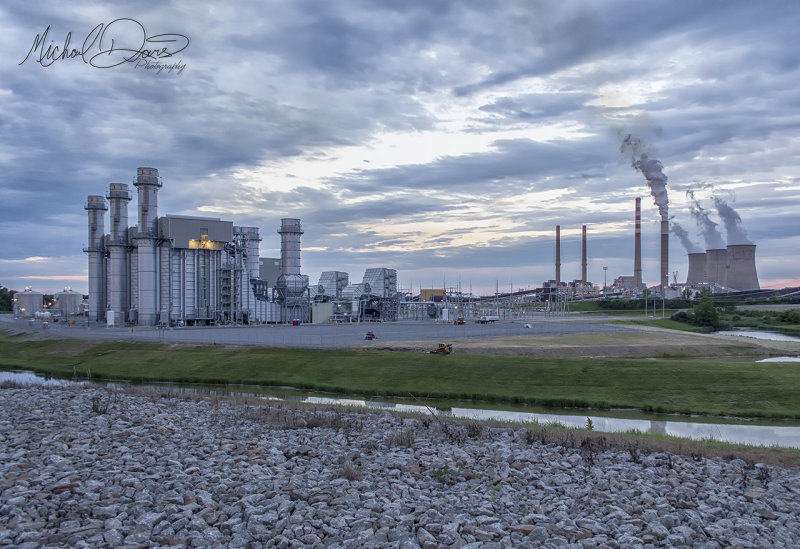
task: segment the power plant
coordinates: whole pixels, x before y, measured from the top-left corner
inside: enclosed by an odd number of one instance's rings
[[[339,312],[346,309],[348,318],[358,320],[365,316],[387,320],[397,319],[396,271],[389,269],[367,269],[363,283],[347,297],[348,274],[336,272],[332,285],[328,273],[323,273],[319,286],[323,291],[312,294],[307,275],[301,274],[301,221],[294,218],[282,218],[280,228],[281,258],[274,261],[281,273],[272,280],[262,279],[261,273],[265,260],[259,257],[261,237],[258,227],[239,226],[219,218],[175,215],[158,216],[158,192],[164,185],[156,168],[140,167],[133,183],[138,192],[138,223],[128,227],[128,204],[132,198],[129,184],[111,183],[107,195],[90,195],[85,206],[88,217],[88,266],[89,292],[87,315],[90,323],[104,323],[109,326],[131,325],[148,326],[186,326],[215,324],[294,323],[329,320],[335,312],[323,317],[321,308],[314,319],[312,302],[337,303]],[[110,211],[109,232],[105,234],[105,213]]]

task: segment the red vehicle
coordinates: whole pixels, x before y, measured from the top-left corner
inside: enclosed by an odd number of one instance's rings
[[[376,336],[372,331],[368,331],[365,337],[365,340],[372,340],[376,339]]]

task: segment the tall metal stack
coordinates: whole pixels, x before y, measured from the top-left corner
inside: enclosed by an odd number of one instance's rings
[[[138,226],[134,239],[137,249],[138,282],[137,286],[138,296],[137,303],[138,325],[155,325],[157,321],[157,290],[158,282],[156,241],[158,236],[158,213],[157,192],[162,185],[157,168],[139,167],[137,171],[137,177],[134,185],[138,190]]]
[[[281,227],[278,232],[281,236],[281,274],[275,286],[276,300],[281,303],[281,321],[286,322],[297,320],[305,322],[310,320],[310,310],[307,297],[308,279],[300,274],[300,242],[302,233],[300,219],[292,218],[282,218]]]
[[[728,265],[726,286],[732,289],[742,291],[760,289],[755,262],[755,250],[756,246],[752,244],[727,245],[727,261]]]
[[[129,292],[129,269],[128,252],[129,247],[128,234],[128,203],[131,199],[130,187],[126,184],[111,183],[107,197],[110,205],[110,234],[106,244],[109,253],[108,266],[108,272],[109,312],[108,319],[111,324],[120,324],[125,322],[130,305],[128,298]]]
[[[635,200],[635,232],[634,255],[634,286],[637,291],[642,290],[642,268],[641,245],[641,198],[637,197]]]
[[[660,274],[661,288],[662,296],[665,293],[669,286],[669,228],[667,220],[663,219],[661,222],[661,257],[660,266],[661,270]]]
[[[555,279],[556,287],[560,287],[561,278],[560,267],[561,269],[560,244],[560,225],[556,225],[556,239],[555,262]]]
[[[97,322],[105,319],[106,303],[106,280],[104,234],[104,215],[107,208],[105,197],[98,195],[89,195],[85,208],[88,213],[88,246],[84,250],[88,255],[88,275],[89,281],[88,318],[89,322]]]
[[[586,287],[585,286],[587,282],[587,226],[583,224],[582,229],[582,273],[581,280],[582,286]]]

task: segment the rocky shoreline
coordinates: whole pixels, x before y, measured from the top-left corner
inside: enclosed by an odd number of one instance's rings
[[[717,458],[713,459],[607,448],[599,438],[574,449],[549,442],[529,429],[494,428],[478,423],[446,423],[434,417],[409,417],[336,409],[300,409],[276,403],[206,398],[196,399],[167,394],[106,390],[93,387],[7,387],[0,390],[0,545],[29,549],[41,547],[485,547],[800,547],[800,470]]]

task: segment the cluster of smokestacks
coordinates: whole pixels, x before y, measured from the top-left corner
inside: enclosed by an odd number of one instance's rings
[[[556,225],[555,229],[556,231],[555,268],[555,277],[556,287],[560,286],[561,280],[561,275],[560,271],[561,265],[561,246],[560,225]],[[587,283],[587,226],[582,224],[582,252],[581,275],[581,284],[585,287]]]
[[[660,274],[660,282],[662,295],[669,285],[669,233],[668,196],[666,186],[668,177],[663,173],[663,167],[660,161],[650,158],[648,154],[643,151],[644,147],[640,139],[629,134],[624,138],[620,148],[620,152],[629,152],[631,156],[631,165],[638,171],[642,173],[646,180],[654,203],[658,206],[661,219]],[[639,250],[638,261],[635,256],[634,277],[638,269],[639,277],[636,281],[637,289],[641,284],[640,280],[641,274],[641,258]],[[637,247],[640,251],[640,232],[637,232]],[[637,221],[639,221],[639,210],[637,206]]]
[[[755,246],[749,239],[738,214],[725,200],[714,196],[714,205],[725,226],[727,237],[727,247],[716,225],[710,218],[707,211],[701,207],[691,191],[687,193],[691,200],[690,210],[706,243],[706,252],[692,242],[687,231],[677,222],[670,223],[666,185],[667,179],[660,162],[649,157],[641,140],[629,134],[622,141],[620,152],[630,152],[632,166],[645,177],[654,203],[658,206],[661,219],[661,271],[660,276],[662,292],[669,285],[668,245],[670,229],[679,238],[689,255],[689,273],[687,277],[687,285],[694,285],[704,282],[739,290],[760,289],[755,266]],[[641,288],[641,253],[640,200],[636,201],[636,224],[634,270],[635,286]]]

